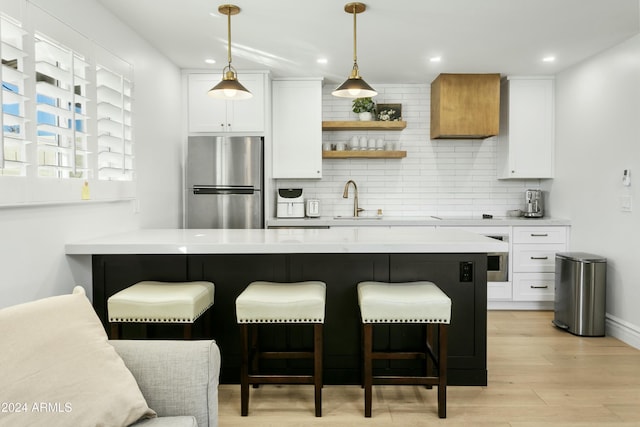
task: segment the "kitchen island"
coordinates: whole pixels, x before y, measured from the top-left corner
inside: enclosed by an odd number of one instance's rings
[[[239,330],[235,317],[235,299],[252,280],[282,281],[322,280],[327,284],[327,297],[324,342],[324,375],[326,384],[358,384],[360,380],[360,322],[356,291],[357,282],[368,280],[396,282],[420,280],[434,281],[452,300],[452,320],[449,337],[449,383],[453,385],[486,385],[486,288],[487,252],[506,251],[505,243],[466,231],[415,227],[385,228],[289,229],[255,230],[141,230],[66,244],[66,254],[72,257],[90,257],[94,308],[105,325],[107,321],[106,301],[109,296],[141,280],[179,281],[208,280],[215,283],[215,300],[212,316],[211,334],[221,348],[222,360],[221,382],[238,382],[240,358]],[[394,325],[380,328],[375,337],[377,345],[396,349],[405,348],[422,339],[420,329],[412,325]],[[311,345],[311,333],[301,325],[276,325],[264,336],[281,349]],[[395,361],[375,368],[388,374],[419,370],[407,361]],[[273,370],[297,370],[305,368],[304,361],[273,361]],[[170,324],[156,329],[157,338],[167,337],[176,332]],[[136,336],[136,327],[132,325],[127,335]]]

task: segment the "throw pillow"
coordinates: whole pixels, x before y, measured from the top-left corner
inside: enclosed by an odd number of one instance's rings
[[[0,426],[25,426],[29,425],[56,426],[126,426],[141,418],[155,417],[155,412],[149,408],[133,376],[115,350],[107,341],[107,336],[99,319],[81,287],[76,287],[71,295],[56,296],[10,307],[0,310],[0,406]]]

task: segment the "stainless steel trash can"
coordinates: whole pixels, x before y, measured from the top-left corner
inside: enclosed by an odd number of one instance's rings
[[[555,263],[555,310],[553,324],[573,334],[581,336],[605,336],[605,313],[606,259],[597,255],[581,252],[565,252],[556,254]]]

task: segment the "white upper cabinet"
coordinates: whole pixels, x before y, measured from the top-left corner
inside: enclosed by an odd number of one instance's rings
[[[239,80],[253,95],[251,99],[239,101],[228,101],[211,98],[207,92],[221,80],[221,74],[188,74],[188,126],[189,132],[225,132],[262,133],[265,129],[265,103],[266,73],[254,73],[240,72],[238,76]]]
[[[554,81],[552,77],[507,77],[501,81],[501,103],[500,130],[497,140],[498,179],[517,178],[524,179],[535,178],[554,178],[554,141],[555,137],[554,116]]]
[[[272,85],[273,147],[273,178],[322,178],[322,79],[312,79],[275,80]]]

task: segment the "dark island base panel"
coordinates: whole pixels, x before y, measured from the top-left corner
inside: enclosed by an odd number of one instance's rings
[[[239,329],[235,315],[235,299],[251,281],[259,280],[288,282],[308,280],[321,280],[327,284],[327,296],[324,341],[324,380],[326,384],[360,384],[361,373],[360,336],[360,321],[356,287],[358,282],[369,280],[396,282],[426,280],[436,283],[452,300],[452,318],[449,330],[448,384],[453,385],[487,385],[486,348],[486,255],[482,254],[281,254],[213,255],[93,255],[93,306],[107,328],[106,300],[109,296],[141,280],[177,281],[204,280],[215,282],[215,303],[210,316],[212,336],[204,337],[203,317],[196,322],[194,338],[214,338],[222,353],[221,383],[239,383],[240,361]],[[417,325],[381,325],[374,328],[374,344],[379,349],[410,349],[423,342],[422,328]],[[277,349],[310,348],[312,343],[312,328],[307,325],[271,325],[262,332],[260,340]],[[422,361],[378,361],[374,366],[378,374],[398,375],[422,372]],[[309,372],[310,364],[304,360],[273,360],[267,367],[274,372]],[[168,339],[181,337],[182,329],[175,325],[157,325],[145,331],[150,338]],[[139,338],[144,331],[139,325],[131,324],[123,327],[123,338]],[[470,277],[465,273],[470,265],[473,271]]]

